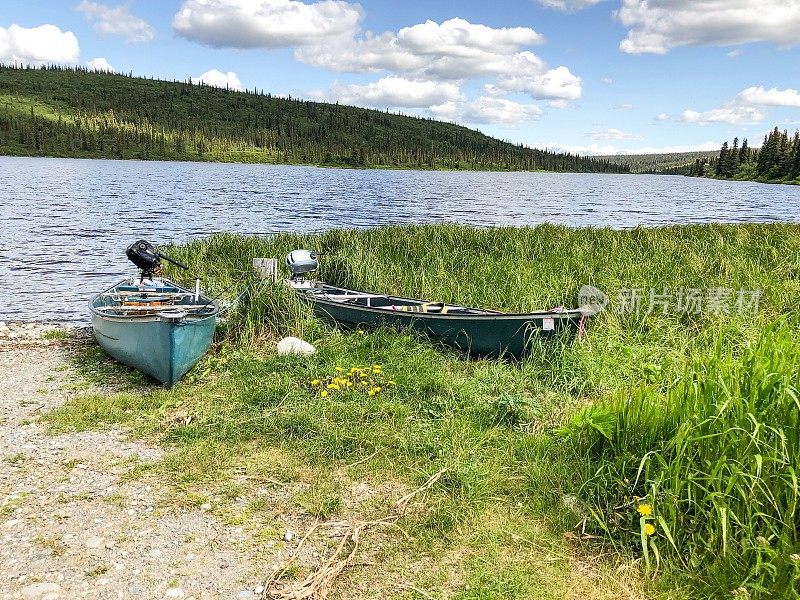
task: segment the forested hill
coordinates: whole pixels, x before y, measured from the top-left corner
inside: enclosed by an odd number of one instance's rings
[[[433,120],[340,105],[274,97],[266,93],[238,92],[190,83],[172,82],[58,67],[36,68],[0,67],[0,154],[13,155],[308,164],[371,167],[495,170],[538,170],[584,172],[628,172],[627,166],[594,159],[533,149],[495,139],[468,128]]]
[[[716,155],[718,151],[694,151],[694,152],[624,155],[603,156],[599,157],[612,163],[626,166],[633,173],[671,173],[677,168],[688,168],[698,160],[705,161]]]

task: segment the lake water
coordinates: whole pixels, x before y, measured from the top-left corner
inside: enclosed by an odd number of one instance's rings
[[[144,238],[157,243],[181,241],[225,230],[252,235],[283,231],[318,231],[333,228],[450,221],[478,226],[533,225],[546,222],[577,226],[608,226],[618,228],[679,223],[800,221],[800,187],[662,176],[529,173],[438,172],[323,169],[311,167],[0,157],[0,320],[46,320],[86,322],[86,302],[90,293],[112,284],[133,269],[123,252],[134,239]]]

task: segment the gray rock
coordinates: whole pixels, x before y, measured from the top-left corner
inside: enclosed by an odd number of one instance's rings
[[[128,586],[128,593],[133,596],[139,596],[143,594],[144,594],[144,588],[138,584],[135,584],[135,583]]]
[[[57,583],[42,582],[29,585],[23,588],[21,591],[22,598],[29,600],[37,600],[46,594],[55,593],[59,592],[61,588]]]
[[[280,355],[288,355],[292,354],[297,355],[310,355],[316,353],[316,348],[311,344],[299,338],[293,337],[287,337],[280,340],[277,344],[277,353]]]

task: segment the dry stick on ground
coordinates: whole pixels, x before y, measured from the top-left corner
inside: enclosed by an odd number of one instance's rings
[[[298,555],[300,549],[314,531],[323,526],[317,522],[306,533],[290,557],[267,577],[263,585],[262,600],[324,600],[329,594],[336,579],[352,562],[359,548],[362,531],[377,526],[395,526],[397,521],[406,513],[409,504],[412,499],[431,488],[448,469],[443,468],[428,479],[425,484],[398,500],[395,513],[381,519],[351,524],[332,522],[325,526],[346,526],[346,532],[330,557],[316,570],[301,581],[283,586],[279,581],[280,577],[285,574],[291,564]]]

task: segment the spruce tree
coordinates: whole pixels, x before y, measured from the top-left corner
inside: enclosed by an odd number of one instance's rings
[[[725,141],[722,146],[719,155],[715,172],[717,176],[722,177],[726,177],[727,158],[729,150],[727,141]]]

